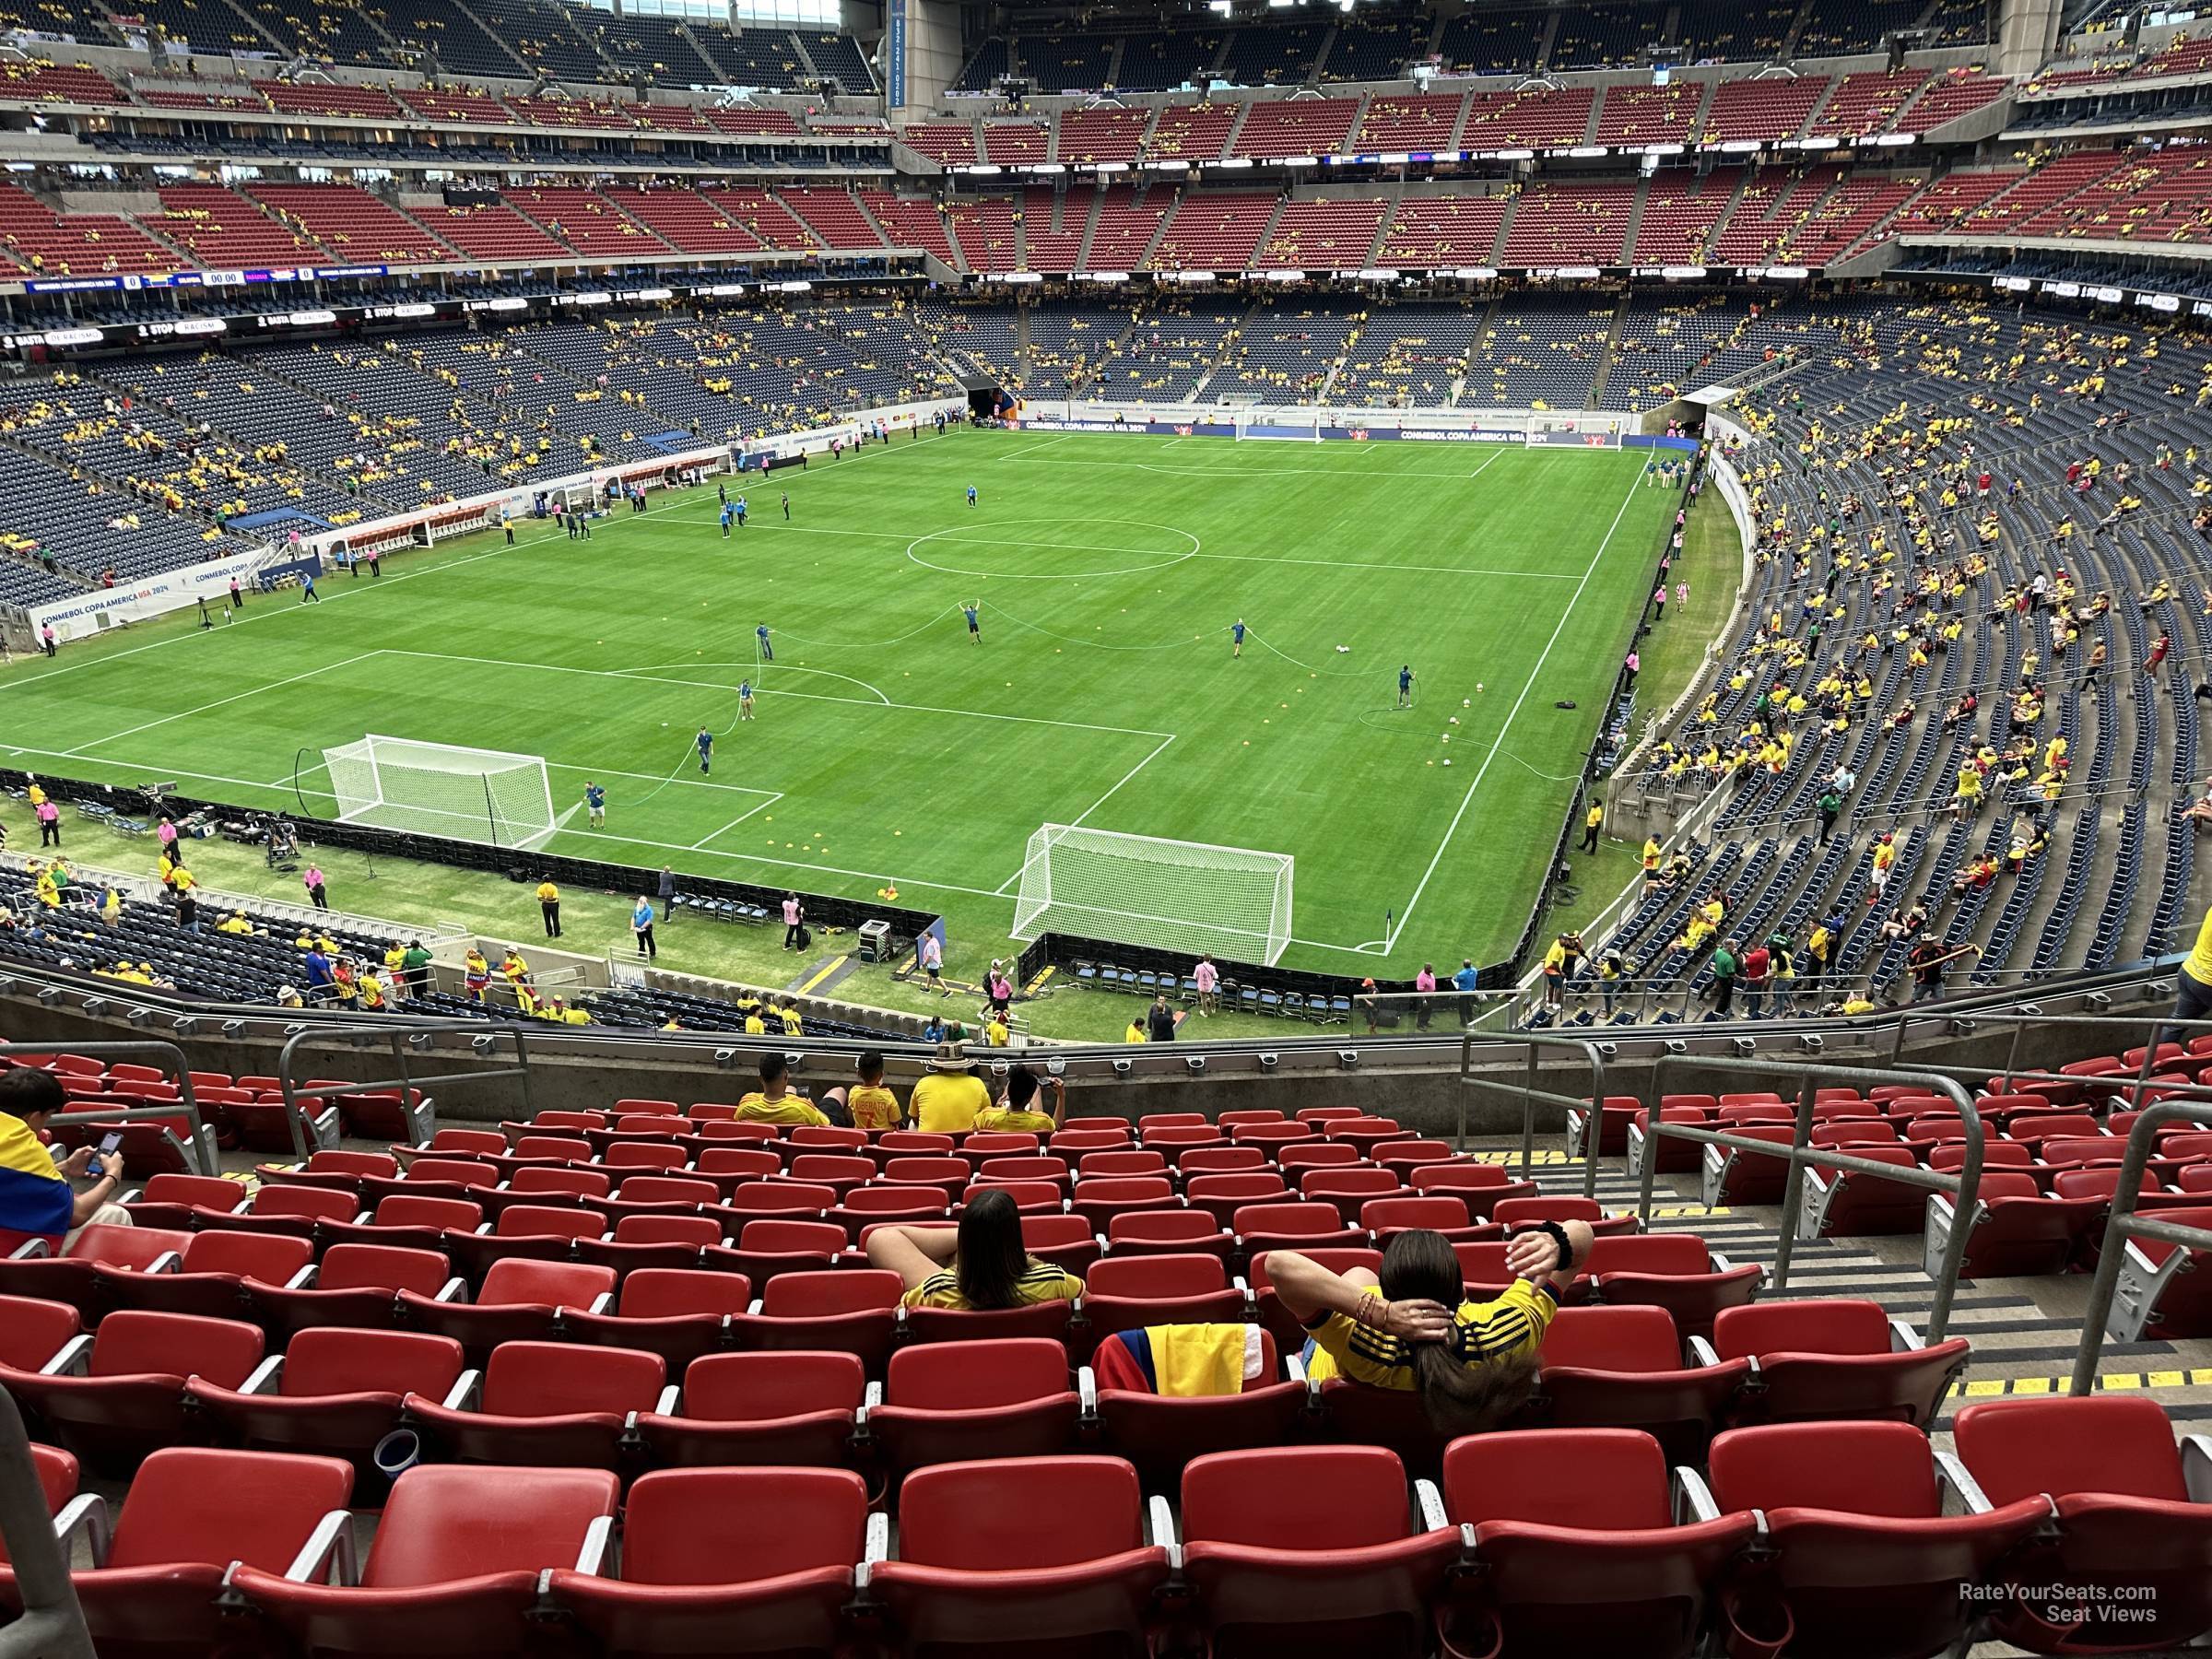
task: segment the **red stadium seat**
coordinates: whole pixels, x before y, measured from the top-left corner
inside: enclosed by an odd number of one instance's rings
[[[671,1374],[677,1374],[695,1359],[723,1347],[733,1318],[747,1313],[753,1296],[748,1279],[741,1273],[675,1268],[640,1268],[624,1277],[613,1313],[571,1310],[563,1314],[564,1334],[587,1344],[650,1352],[662,1357]]]
[[[1506,1199],[1538,1196],[1539,1187],[1534,1180],[1512,1180],[1502,1166],[1470,1161],[1441,1164],[1425,1164],[1412,1171],[1405,1179],[1417,1194],[1457,1196],[1466,1204],[1471,1222],[1488,1220],[1496,1204]]]
[[[1442,1468],[1445,1512],[1455,1524],[1472,1529],[1476,1568],[1455,1584],[1450,1606],[1463,1651],[1516,1653],[1616,1653],[1649,1659],[1688,1659],[1704,1628],[1707,1600],[1723,1569],[1755,1535],[1754,1516],[1692,1512],[1677,1519],[1670,1511],[1666,1462],[1656,1441],[1631,1430],[1542,1430],[1462,1438],[1448,1448]]]
[[[1184,1188],[1185,1201],[1191,1207],[1204,1209],[1214,1216],[1218,1226],[1230,1228],[1238,1208],[1271,1201],[1289,1202],[1291,1195],[1281,1176],[1272,1171],[1188,1176]]]
[[[747,1222],[735,1246],[713,1248],[705,1254],[712,1269],[742,1274],[759,1288],[782,1272],[830,1271],[851,1243],[842,1227],[817,1220],[758,1219]]]
[[[1710,1335],[1714,1317],[1723,1309],[1750,1301],[1763,1279],[1765,1271],[1755,1264],[1737,1267],[1708,1250],[1703,1239],[1680,1233],[1598,1238],[1581,1271],[1591,1277],[1597,1299],[1606,1303],[1656,1305],[1669,1310],[1684,1337]]]
[[[1103,1247],[1099,1237],[1080,1216],[1064,1214],[1025,1214],[1019,1218],[1024,1246],[1030,1253],[1080,1277],[1101,1257]]]
[[[396,1318],[399,1291],[435,1298],[452,1277],[449,1262],[441,1253],[345,1242],[329,1247],[306,1285],[274,1285],[253,1280],[245,1286],[250,1316],[275,1337],[311,1326],[383,1327]]]
[[[1879,1304],[1863,1299],[1780,1300],[1724,1309],[1715,1317],[1711,1347],[1722,1360],[1749,1360],[1754,1367],[1733,1407],[1738,1422],[1785,1422],[1812,1419],[1885,1418],[1930,1429],[1949,1389],[1965,1367],[1970,1343],[1958,1337],[1926,1347],[1910,1326],[1887,1317]]]
[[[1453,1194],[1437,1194],[1427,1196],[1371,1198],[1361,1205],[1357,1218],[1359,1227],[1372,1236],[1378,1245],[1386,1245],[1392,1233],[1416,1230],[1435,1230],[1452,1241],[1471,1241],[1500,1237],[1500,1229],[1494,1223],[1471,1224],[1465,1200]]]
[[[217,1319],[240,1317],[248,1284],[299,1288],[312,1276],[314,1247],[308,1239],[226,1230],[194,1233],[182,1253],[179,1272],[150,1273],[96,1267],[96,1288],[110,1307],[184,1313]]]
[[[80,1476],[79,1462],[71,1454],[57,1448],[32,1443],[28,1449],[49,1517],[57,1515],[77,1493]],[[5,1537],[0,1535],[0,1610],[18,1611],[20,1604],[15,1599],[12,1574],[6,1572],[9,1557]]]
[[[2096,1197],[2067,1199],[2044,1196],[2030,1173],[1993,1169],[1982,1174],[1972,1214],[1959,1218],[1950,1194],[1937,1193],[1927,1198],[1924,1261],[1932,1266],[1941,1264],[1953,1226],[1964,1224],[1970,1230],[1959,1271],[1965,1279],[2059,1273],[2076,1260],[2105,1217],[2106,1201]]]
[[[665,1409],[666,1366],[658,1354],[629,1349],[526,1342],[504,1342],[492,1351],[483,1373],[467,1372],[448,1394],[435,1399],[418,1394],[406,1399],[407,1416],[447,1461],[471,1463],[613,1468],[631,1414]]]
[[[80,1231],[65,1254],[0,1258],[0,1295],[64,1302],[75,1307],[88,1322],[97,1321],[107,1305],[100,1277],[102,1270],[164,1273],[175,1271],[194,1235],[182,1231],[92,1223]]]
[[[2212,1629],[2212,1450],[2200,1435],[2177,1447],[2171,1423],[2156,1401],[2144,1394],[1986,1401],[1962,1408],[1952,1425],[1957,1453],[1988,1504],[2003,1508],[2024,1498],[2047,1497],[2055,1505],[2055,1524],[2003,1572],[2020,1595],[1996,1610],[1992,1634],[2037,1653],[2156,1649],[2195,1640]],[[2054,1606],[2078,1618],[2078,1625],[2055,1624],[2044,1616]]]
[[[310,1652],[380,1659],[410,1659],[431,1654],[513,1654],[524,1651],[537,1632],[532,1615],[541,1575],[553,1569],[596,1571],[620,1494],[615,1475],[597,1469],[492,1469],[424,1465],[410,1468],[397,1479],[358,1582],[324,1583],[335,1564],[343,1582],[348,1551],[335,1546],[294,1566],[300,1578],[249,1567],[238,1571],[233,1585],[280,1633]],[[342,1519],[330,1535],[347,1530]]]
[[[1247,1260],[1272,1248],[1290,1248],[1303,1252],[1319,1249],[1363,1247],[1369,1241],[1364,1230],[1346,1226],[1334,1205],[1316,1203],[1265,1203],[1241,1206],[1231,1215],[1231,1228]]]
[[[606,1653],[827,1654],[841,1650],[845,1610],[853,1599],[856,1567],[865,1553],[868,1507],[865,1484],[850,1471],[810,1468],[701,1468],[649,1473],[633,1486],[625,1507],[620,1579],[562,1567],[549,1576],[551,1602],[582,1628]]]
[[[616,1276],[611,1268],[582,1264],[509,1260],[493,1263],[474,1302],[461,1300],[452,1285],[438,1299],[404,1289],[399,1296],[403,1317],[410,1325],[459,1339],[473,1363],[479,1363],[499,1344],[509,1341],[545,1340],[554,1335],[560,1309],[571,1307],[596,1312],[611,1302]]]
[[[1204,1206],[1150,1211],[1115,1217],[1107,1229],[1107,1252],[1113,1255],[1209,1253],[1227,1262],[1235,1250],[1235,1238],[1217,1218],[1214,1211]]]
[[[965,1345],[920,1345],[900,1349],[890,1358],[881,1403],[864,1410],[858,1432],[896,1478],[926,1465],[966,1461],[982,1456],[1043,1456],[1064,1452],[1073,1442],[1082,1404],[1069,1383],[1067,1355],[1059,1343],[1046,1339],[1018,1338]]]
[[[1682,1343],[1670,1314],[1661,1307],[1560,1308],[1545,1335],[1541,1349],[1538,1394],[1528,1415],[1549,1427],[1636,1429],[1654,1437],[1672,1462],[1695,1463],[1752,1370],[1745,1358],[1685,1366]]]
[[[655,1466],[786,1465],[841,1465],[853,1456],[851,1442],[868,1383],[860,1359],[853,1354],[798,1350],[782,1352],[713,1354],[693,1360],[683,1375],[680,1414],[643,1413],[636,1423],[645,1458]]]
[[[1725,1512],[1760,1513],[1759,1560],[1742,1571],[1743,1595],[1730,1610],[1737,1629],[1792,1630],[1787,1651],[1818,1659],[1919,1659],[1966,1638],[1984,1607],[1960,1590],[1982,1583],[1993,1564],[2028,1538],[2052,1512],[2047,1500],[2031,1496],[1981,1513],[1944,1515],[1935,1461],[1924,1434],[1906,1423],[1794,1423],[1735,1430],[1716,1438],[1711,1449],[1710,1476],[1712,1497]]]
[[[1335,1653],[1378,1656],[1425,1653],[1430,1637],[1430,1603],[1459,1554],[1460,1534],[1436,1512],[1408,1519],[1406,1472],[1394,1453],[1372,1447],[1335,1446],[1212,1453],[1190,1463],[1181,1488],[1184,1576],[1194,1595],[1194,1613],[1218,1653]]]
[[[1358,1222],[1362,1206],[1372,1201],[1413,1196],[1410,1189],[1404,1185],[1398,1173],[1380,1168],[1357,1166],[1346,1168],[1324,1168],[1303,1171],[1297,1176],[1300,1199],[1329,1204],[1337,1210],[1341,1222],[1347,1227]]]
[[[228,1388],[196,1376],[186,1382],[185,1394],[214,1427],[216,1439],[229,1445],[335,1455],[364,1466],[378,1442],[397,1425],[405,1397],[412,1394],[441,1401],[451,1392],[465,1368],[461,1346],[451,1338],[420,1333],[331,1327],[300,1330],[282,1355],[265,1360],[241,1388]]]
[[[1712,1146],[1702,1147],[1700,1200],[1710,1208],[1778,1204],[1783,1195],[1788,1167],[1786,1158]],[[1795,1141],[1795,1129],[1791,1124],[1724,1123],[1721,1126],[1736,1136],[1771,1143],[1786,1148]]]
[[[1134,1465],[1147,1490],[1170,1495],[1179,1490],[1182,1469],[1193,1458],[1208,1453],[1277,1446],[1291,1441],[1308,1405],[1308,1389],[1294,1359],[1290,1376],[1285,1378],[1274,1338],[1262,1330],[1260,1372],[1235,1394],[1206,1396],[1174,1395],[1107,1386],[1099,1388],[1096,1406],[1104,1449]]]
[[[1118,1460],[1100,1456],[973,1461],[919,1470],[907,1480],[901,1496],[900,1559],[871,1564],[869,1598],[882,1607],[904,1653],[984,1653],[1002,1644],[1019,1652],[1144,1653],[1154,1597],[1170,1576],[1167,1538],[1147,1541],[1145,1507],[1135,1471]]]
[[[182,1404],[185,1378],[197,1375],[230,1388],[240,1387],[263,1359],[264,1338],[258,1327],[241,1322],[125,1310],[108,1316],[90,1338],[69,1349],[68,1370],[47,1373],[11,1372],[6,1383],[19,1404],[36,1413],[87,1465],[108,1471],[127,1466],[156,1449],[192,1442],[198,1428]]]
[[[17,1297],[0,1297],[0,1380],[9,1372],[40,1372],[55,1360],[80,1332],[81,1321],[76,1309],[66,1304]]]
[[[881,1377],[891,1350],[903,1284],[897,1273],[877,1269],[853,1269],[841,1271],[781,1274],[764,1285],[756,1310],[732,1322],[732,1340],[742,1350],[818,1349],[858,1355],[871,1377]]]
[[[1814,1164],[1805,1171],[1798,1225],[1800,1237],[1841,1237],[1916,1232],[1923,1227],[1927,1190],[1871,1174]],[[1912,1151],[1903,1146],[1858,1144],[1844,1148],[1852,1154],[1900,1168],[1916,1168],[1918,1160]]]
[[[1114,1217],[1177,1206],[1178,1202],[1173,1182],[1163,1174],[1079,1180],[1075,1185],[1070,1211],[1081,1217],[1095,1233],[1106,1234]]]
[[[141,1465],[110,1531],[105,1506],[98,1497],[79,1498],[58,1516],[66,1555],[79,1530],[88,1535],[91,1567],[73,1572],[73,1583],[97,1652],[138,1659],[204,1659],[237,1639],[218,1615],[218,1601],[233,1563],[276,1571],[288,1566],[328,1512],[347,1503],[354,1474],[348,1464],[327,1458],[170,1447],[153,1452]],[[0,1571],[0,1612],[15,1612],[18,1605],[13,1574]]]
[[[195,1210],[227,1214],[241,1209],[250,1196],[242,1184],[219,1177],[163,1171],[149,1178],[140,1192],[121,1200],[134,1226],[188,1230],[194,1224]]]
[[[2127,1239],[2116,1288],[2109,1327],[2123,1340],[2164,1340],[2194,1338],[2212,1334],[2212,1242],[2195,1249],[2156,1241]],[[2159,1206],[2156,1218],[2162,1222],[2196,1228],[2212,1234],[2212,1202],[2195,1206]]]
[[[1595,1200],[1575,1196],[1542,1196],[1531,1198],[1499,1199],[1491,1208],[1492,1219],[1510,1233],[1524,1230],[1546,1220],[1564,1221],[1577,1218],[1589,1224],[1595,1237],[1627,1236],[1641,1231],[1641,1220],[1632,1211],[1608,1216]]]
[[[1246,1297],[1242,1283],[1231,1284],[1221,1258],[1209,1253],[1118,1256],[1100,1261],[1088,1274],[1083,1300],[1086,1335],[1081,1347],[1084,1353],[1118,1332],[1155,1325],[1241,1323],[1244,1316]]]
[[[1264,1253],[1251,1257],[1246,1277],[1263,1325],[1285,1355],[1300,1353],[1309,1334],[1280,1302],[1272,1289]],[[1300,1247],[1300,1252],[1331,1271],[1341,1274],[1358,1266],[1380,1273],[1382,1252],[1365,1247],[1308,1251]]]

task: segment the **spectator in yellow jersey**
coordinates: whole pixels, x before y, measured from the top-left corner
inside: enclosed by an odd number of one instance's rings
[[[2193,948],[2176,976],[2177,998],[2172,1016],[2176,1020],[2201,1020],[2212,1015],[2212,910],[2207,910]],[[2185,1043],[2194,1033],[2176,1033],[2176,1039]],[[2162,1031],[2154,1042],[2164,1037]]]
[[[841,1087],[826,1090],[825,1100],[842,1103],[853,1127],[869,1130],[884,1130],[900,1127],[904,1121],[904,1113],[894,1092],[883,1084],[884,1060],[879,1051],[864,1051],[856,1059],[857,1082],[848,1089]]]
[[[974,1125],[978,1131],[1022,1133],[1048,1135],[1058,1130],[1064,1123],[1065,1111],[1065,1079],[1054,1075],[1041,1078],[1027,1065],[1017,1065],[1008,1071],[1003,1094],[995,1106],[977,1113]],[[1040,1088],[1050,1092],[1052,1109],[1050,1113],[1038,1110]]]
[[[478,947],[472,944],[465,956],[464,966],[464,991],[470,998],[479,1003],[485,1000],[491,975],[490,965]]]
[[[759,1064],[760,1088],[741,1098],[735,1114],[736,1121],[794,1126],[830,1126],[830,1119],[803,1097],[790,1090],[787,1063],[782,1053],[771,1053],[762,1054]]]
[[[1133,1017],[1124,1031],[1123,1041],[1129,1044],[1140,1044],[1147,1041],[1147,1032],[1141,1017]]]
[[[1295,1251],[1270,1251],[1267,1273],[1283,1305],[1311,1334],[1305,1359],[1309,1376],[1418,1394],[1430,1422],[1441,1431],[1460,1433],[1496,1426],[1524,1405],[1534,1390],[1541,1342],[1577,1265],[1588,1258],[1593,1234],[1588,1222],[1547,1222],[1516,1235],[1508,1247],[1505,1263],[1515,1281],[1493,1301],[1465,1300],[1461,1265],[1447,1239],[1430,1230],[1411,1230],[1392,1236],[1378,1274],[1361,1267],[1337,1274]]]
[[[1081,1295],[1082,1282],[1058,1267],[1030,1256],[1023,1244],[1018,1206],[1012,1196],[1001,1189],[984,1190],[964,1206],[957,1229],[881,1225],[871,1231],[865,1250],[870,1266],[898,1272],[906,1286],[901,1306],[977,1311],[1013,1309],[1054,1301],[1072,1301]]]
[[[549,939],[561,937],[560,907],[560,894],[559,887],[548,877],[541,881],[536,889],[536,896],[540,904],[545,934]]]
[[[924,1133],[960,1134],[973,1129],[977,1114],[991,1107],[989,1090],[958,1044],[947,1042],[927,1064],[926,1075],[915,1085],[910,1103],[916,1128]]]

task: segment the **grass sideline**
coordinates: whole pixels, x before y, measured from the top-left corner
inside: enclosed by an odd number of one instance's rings
[[[387,562],[384,580],[326,578],[322,606],[257,595],[237,622],[203,633],[181,618],[68,648],[0,676],[1,759],[55,773],[130,783],[158,775],[241,805],[293,809],[294,757],[334,746],[368,731],[546,754],[559,809],[594,775],[611,789],[606,833],[570,822],[549,850],[867,898],[895,883],[901,902],[947,913],[958,964],[1003,951],[1027,835],[1047,819],[1294,853],[1300,861],[1293,966],[1382,976],[1503,953],[1519,931],[1677,497],[1640,484],[1642,456],[1590,452],[963,432],[749,481],[753,524],[723,538],[712,490],[656,497],[649,513],[605,519],[589,545],[533,524],[511,549],[487,535]],[[735,726],[735,684],[755,675],[760,720],[723,736],[711,777],[697,776],[690,734]],[[1394,709],[1398,661],[1419,672],[1416,709]],[[778,660],[761,672],[751,647],[757,621],[773,629]],[[982,600],[984,645],[970,644],[957,607]],[[1241,615],[1253,629],[1241,660],[1230,659],[1227,625]]]

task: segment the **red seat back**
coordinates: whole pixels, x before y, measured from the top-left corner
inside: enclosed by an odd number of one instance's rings
[[[1888,1317],[1878,1303],[1864,1299],[1778,1300],[1722,1310],[1715,1317],[1712,1347],[1723,1359],[1784,1353],[1879,1354],[1891,1351]]]
[[[1176,1298],[1205,1294],[1227,1288],[1226,1266],[1218,1255],[1194,1253],[1127,1256],[1102,1260],[1093,1265],[1086,1277],[1086,1295],[1128,1298]]]
[[[443,1400],[465,1365],[463,1347],[455,1338],[426,1333],[311,1326],[295,1333],[287,1347],[279,1388],[286,1397],[314,1397],[365,1393],[404,1395],[413,1392],[435,1402]]]
[[[325,1513],[347,1506],[353,1481],[352,1465],[341,1460],[321,1457],[172,1447],[157,1450],[138,1467],[116,1523],[106,1567],[115,1569],[195,1564],[220,1569],[235,1559],[276,1574],[288,1569]]]
[[[900,1560],[928,1567],[1004,1573],[1069,1567],[1143,1547],[1143,1499],[1135,1469],[1118,1458],[1070,1456],[988,1460],[935,1465],[909,1475],[900,1492]]]
[[[588,1309],[598,1297],[613,1290],[617,1275],[612,1267],[590,1264],[506,1258],[495,1261],[486,1272],[477,1305],[543,1305]]]
[[[641,1268],[629,1273],[624,1280],[618,1305],[618,1315],[625,1318],[662,1318],[743,1313],[750,1307],[751,1287],[746,1275],[677,1268]]]
[[[779,1468],[690,1468],[650,1473],[634,1483],[625,1506],[621,1578],[627,1583],[674,1586],[745,1583],[827,1568],[849,1568],[864,1555],[868,1506],[866,1483],[847,1469]]]
[[[441,1584],[480,1575],[573,1567],[593,1522],[614,1514],[621,1492],[618,1476],[603,1469],[487,1468],[464,1465],[418,1465],[396,1480],[361,1576],[363,1588],[386,1590]]]
[[[1604,1531],[1658,1529],[1670,1525],[1666,1460],[1655,1438],[1636,1430],[1601,1428],[1534,1430],[1462,1438],[1448,1447],[1443,1459],[1441,1487],[1448,1516],[1460,1524],[1508,1522]]]
[[[841,1352],[794,1350],[782,1352],[708,1354],[693,1360],[683,1374],[683,1412],[687,1418],[721,1422],[758,1422],[831,1409],[853,1410],[862,1404],[866,1387],[865,1370],[858,1355]]]
[[[1185,1467],[1182,1488],[1182,1535],[1185,1543],[1220,1543],[1293,1551],[1341,1550],[1394,1542],[1409,1534],[1406,1470],[1395,1453],[1371,1446],[1327,1446],[1224,1452],[1198,1457]]]
[[[153,1375],[198,1376],[221,1387],[236,1389],[263,1359],[264,1337],[260,1328],[243,1322],[161,1312],[124,1310],[108,1314],[96,1332],[89,1364],[91,1376]]]
[[[424,1296],[434,1296],[452,1275],[448,1259],[441,1253],[370,1244],[344,1243],[333,1245],[324,1254],[317,1275],[316,1288],[333,1290],[371,1288],[394,1291],[409,1290]]]
[[[1902,1519],[1929,1519],[1940,1513],[1934,1463],[1924,1432],[1911,1424],[1888,1422],[1830,1422],[1768,1425],[1729,1431],[1717,1437],[1711,1447],[1709,1465],[1712,1491],[1724,1511],[1800,1508]]]
[[[785,1273],[771,1279],[762,1288],[762,1314],[773,1317],[812,1317],[896,1308],[905,1288],[898,1274],[888,1270],[864,1269],[844,1271]]]
[[[1052,1339],[1018,1337],[908,1346],[891,1355],[884,1396],[895,1407],[942,1410],[974,1410],[1010,1406],[1066,1393],[1068,1386],[1067,1356],[1062,1343]]]

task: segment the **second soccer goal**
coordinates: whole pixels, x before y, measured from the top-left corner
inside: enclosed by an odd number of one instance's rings
[[[1128,944],[1275,964],[1290,939],[1294,861],[1290,854],[1046,823],[1031,835],[1022,868],[1012,936],[1027,941],[1048,932],[1067,933]]]
[[[369,735],[356,742],[322,751],[341,820],[434,836],[535,850],[557,829],[543,757]]]

